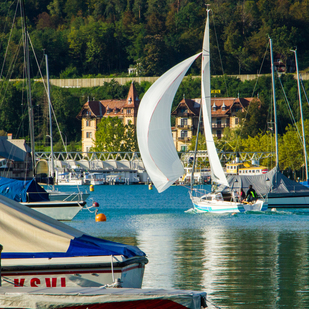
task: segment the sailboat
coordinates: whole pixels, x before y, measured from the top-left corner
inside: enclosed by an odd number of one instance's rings
[[[136,247],[93,237],[16,202],[0,195],[0,244],[4,247],[1,256],[1,273],[2,287],[20,288],[24,287],[41,288],[90,287],[109,286],[135,288],[141,288],[145,265],[148,261],[144,253]]]
[[[214,182],[228,186],[228,183],[216,150],[211,129],[211,113],[210,64],[209,41],[209,9],[207,9],[207,18],[205,29],[203,47],[203,52],[197,54],[185,60],[172,68],[160,77],[149,89],[145,94],[140,104],[137,119],[137,135],[140,152],[146,169],[148,174],[159,193],[165,190],[184,174],[184,169],[175,148],[171,132],[171,128],[170,113],[173,99],[180,84],[188,69],[197,58],[202,54],[202,70],[201,74],[202,82],[202,99],[200,111],[202,110],[203,114],[204,131],[206,139],[208,155],[211,169],[211,177]],[[231,201],[225,201],[220,193],[197,196],[195,190],[191,190],[190,196],[193,203],[193,210],[196,212],[232,212],[259,211],[267,209],[267,204],[262,200],[257,200],[254,204],[238,202],[236,199]]]
[[[284,176],[279,169],[278,137],[277,123],[276,100],[274,66],[272,46],[272,40],[269,38],[270,47],[272,82],[273,101],[275,141],[276,149],[276,166],[270,171],[262,175],[250,176],[237,175],[228,177],[229,187],[221,186],[217,188],[217,192],[219,192],[225,196],[229,196],[231,193],[231,186],[238,189],[241,187],[248,187],[248,185],[252,184],[259,194],[265,197],[268,203],[268,207],[277,209],[288,208],[309,208],[309,188]],[[298,86],[300,105],[300,110],[302,114],[298,67],[297,70]],[[307,160],[306,149],[304,148],[306,171],[307,174]],[[303,131],[303,144],[305,148],[304,129]]]

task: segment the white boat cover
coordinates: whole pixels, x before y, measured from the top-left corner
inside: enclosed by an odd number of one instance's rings
[[[202,85],[202,94],[201,92],[202,99],[201,101],[203,116],[204,131],[207,148],[208,156],[210,164],[211,174],[211,181],[220,184],[228,185],[228,183],[223,169],[219,158],[217,152],[213,138],[212,132],[211,121],[211,85],[210,62],[210,55],[209,32],[209,10],[207,10],[207,19],[205,27],[203,46],[202,65],[201,77]]]
[[[137,136],[140,152],[146,169],[148,174],[158,191],[161,192],[165,190],[184,174],[184,170],[174,145],[171,129],[171,108],[174,97],[179,86],[184,76],[191,65],[201,54],[201,52],[185,60],[172,68],[159,78],[149,89],[145,94],[140,104],[137,119]]]
[[[93,237],[86,234],[65,224],[40,213],[3,196],[0,196],[0,243],[3,247],[1,258],[11,258],[60,257],[85,256],[106,255],[122,255],[126,257],[141,256],[146,255],[136,247],[117,243]]]
[[[150,289],[129,289],[123,288],[119,289],[85,288],[46,288],[42,289],[20,288],[8,289],[4,288],[0,288],[0,304],[1,308],[38,308],[42,309],[53,308],[85,308],[87,305],[90,308],[105,308],[114,309],[122,308],[131,309],[154,308],[179,309],[183,308],[198,309],[206,306],[206,292],[201,292],[178,290]]]

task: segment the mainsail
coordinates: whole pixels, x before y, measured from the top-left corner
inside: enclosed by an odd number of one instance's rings
[[[202,62],[201,79],[202,83],[201,106],[203,114],[203,118],[204,132],[206,141],[208,156],[210,164],[211,174],[211,178],[213,182],[229,186],[220,161],[218,156],[213,138],[211,124],[211,86],[210,63],[210,55],[209,32],[209,10],[207,10],[207,19],[205,27],[203,46],[202,57]]]
[[[194,61],[199,57],[201,52],[185,60],[172,68],[159,78],[149,89],[144,96],[139,107],[137,121],[137,136],[140,152],[146,169],[151,180],[159,192],[164,191],[180,177],[184,174],[184,170],[175,148],[171,131],[171,108],[174,97],[179,86],[185,74]]]

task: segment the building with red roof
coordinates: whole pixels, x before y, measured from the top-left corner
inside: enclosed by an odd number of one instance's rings
[[[82,152],[89,152],[94,145],[95,137],[97,126],[100,122],[103,117],[117,117],[123,120],[124,125],[130,124],[136,125],[136,120],[138,107],[140,102],[136,89],[132,81],[126,100],[116,100],[112,99],[110,100],[88,101],[84,104],[81,110],[77,116],[77,118],[81,120],[82,142]]]
[[[172,113],[175,118],[175,127],[172,128],[173,138],[177,151],[187,151],[188,147],[191,143],[192,137],[196,135],[201,99],[186,99],[184,98]],[[224,98],[211,98],[211,124],[213,136],[216,136],[219,140],[222,137],[224,129],[228,127],[233,128],[238,127],[239,121],[237,114],[238,111],[245,111],[252,100],[259,100],[256,98]],[[200,133],[203,129],[202,123],[200,127]]]

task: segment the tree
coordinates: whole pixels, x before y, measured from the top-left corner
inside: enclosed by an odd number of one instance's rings
[[[102,119],[98,126],[96,133],[96,138],[94,142],[95,145],[93,150],[103,152],[117,152],[136,151],[137,145],[134,126],[130,124],[128,125],[124,125],[122,119],[115,117],[102,118]]]

